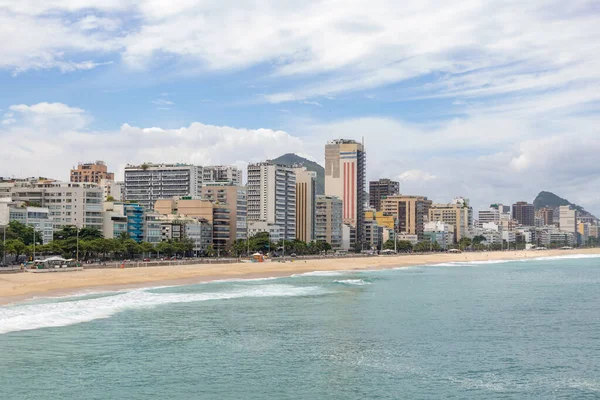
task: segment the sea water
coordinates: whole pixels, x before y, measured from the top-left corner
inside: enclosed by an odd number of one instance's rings
[[[596,399],[600,398],[600,257],[569,257],[495,263],[457,263],[372,272],[312,273],[277,279],[245,281],[225,281],[195,285],[132,290],[45,299],[0,308],[0,399],[418,399]]]

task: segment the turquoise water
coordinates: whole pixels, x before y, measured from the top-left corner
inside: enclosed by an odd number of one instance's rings
[[[600,258],[571,258],[520,262],[456,264],[362,273],[317,273],[281,279],[226,282],[89,295],[35,302],[0,308],[0,399],[9,399],[365,399],[468,399],[600,399]]]

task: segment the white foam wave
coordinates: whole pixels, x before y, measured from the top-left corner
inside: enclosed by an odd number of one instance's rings
[[[361,279],[348,279],[344,280],[336,280],[335,283],[337,283],[347,285],[362,286],[372,284],[369,282],[365,281]]]
[[[348,271],[312,271],[314,272],[309,272],[300,274],[296,274],[290,276],[292,277],[296,277],[317,276],[338,276],[342,275]]]
[[[536,257],[526,258],[512,259],[488,260],[472,261],[468,261],[460,262],[462,261],[443,263],[435,264],[432,266],[469,266],[484,265],[501,264],[513,262],[520,262],[543,261],[555,261],[571,259],[591,259],[600,258],[600,254],[571,254],[569,255],[560,255],[556,256]]]
[[[146,289],[134,290],[106,297],[61,302],[14,306],[10,307],[0,307],[0,334],[11,332],[44,328],[66,326],[110,317],[125,310],[150,308],[158,305],[230,299],[249,297],[257,298],[264,297],[277,297],[304,296],[326,293],[321,287],[300,287],[289,285],[265,285],[253,287],[244,287],[222,292],[184,294],[170,293],[151,293]]]

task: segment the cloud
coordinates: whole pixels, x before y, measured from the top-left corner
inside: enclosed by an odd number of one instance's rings
[[[322,162],[325,142],[335,138],[365,139],[367,154],[367,179],[387,178],[401,179],[401,193],[427,196],[437,202],[447,202],[459,195],[470,197],[475,208],[482,208],[494,202],[509,204],[517,200],[532,200],[540,190],[550,190],[599,214],[600,194],[600,177],[597,173],[597,156],[600,152],[600,139],[595,128],[600,122],[594,117],[550,121],[552,132],[543,124],[531,124],[526,121],[499,121],[485,118],[459,119],[433,125],[412,124],[388,118],[356,118],[331,122],[307,121],[295,124],[292,130],[252,129],[211,125],[195,122],[177,129],[135,126],[125,123],[117,130],[99,131],[92,128],[92,115],[83,109],[59,103],[40,103],[31,105],[20,104],[9,107],[13,123],[0,125],[0,160],[0,176],[44,175],[67,180],[69,168],[77,161],[103,159],[119,177],[126,163],[159,162],[184,162],[202,165],[217,164],[234,164],[243,169],[250,162],[264,161],[291,152]],[[572,135],[572,128],[578,132],[577,136]]]
[[[416,97],[477,98],[509,94],[540,95],[549,90],[583,89],[600,83],[600,63],[596,44],[600,38],[600,12],[590,1],[577,0],[566,3],[553,0],[512,1],[500,3],[477,0],[468,0],[457,4],[439,1],[401,2],[390,0],[347,0],[341,7],[338,0],[313,0],[298,2],[263,1],[258,8],[254,1],[238,0],[234,5],[213,0],[151,0],[140,2],[129,0],[57,0],[20,2],[0,0],[0,40],[4,44],[0,67],[19,71],[54,68],[67,72],[96,67],[106,62],[105,57],[118,55],[131,68],[155,68],[168,60],[187,63],[202,73],[214,71],[232,71],[260,66],[267,66],[266,82],[272,89],[263,99],[273,103],[308,100],[381,87],[400,82],[412,82],[415,78],[428,77],[433,82],[409,84],[409,91]]]
[[[163,98],[159,98],[152,101],[153,104],[161,106],[165,106],[174,105],[175,103],[169,100]]]
[[[435,180],[436,176],[424,171],[420,170],[410,170],[404,172],[397,177],[401,181],[428,181]]]
[[[77,160],[106,160],[111,170],[121,176],[125,163],[160,162],[184,162],[202,165],[221,164],[236,164],[242,166],[249,162],[256,162],[274,158],[286,153],[303,150],[304,145],[300,139],[282,131],[267,129],[247,129],[208,125],[197,122],[178,129],[166,129],[158,127],[138,127],[125,123],[116,131],[96,131],[90,125],[92,119],[85,110],[59,103],[41,103],[30,105],[16,105],[9,107],[15,116],[16,123],[6,126],[0,124],[0,157],[3,161],[0,167],[0,176],[30,176],[42,174],[60,179],[68,179],[69,169]]]

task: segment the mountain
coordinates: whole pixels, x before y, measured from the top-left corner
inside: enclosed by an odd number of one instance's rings
[[[558,196],[553,193],[545,191],[543,191],[538,194],[533,203],[536,210],[540,209],[545,207],[554,208],[561,206],[570,206],[574,209],[578,211],[582,216],[590,216],[595,218],[592,214],[588,212],[582,207],[578,205],[572,203],[565,199]]]
[[[316,189],[316,193],[319,195],[324,194],[325,171],[323,167],[317,163],[292,153],[289,153],[272,160],[275,163],[288,166],[297,165],[301,165],[307,168],[307,170],[317,172]]]

